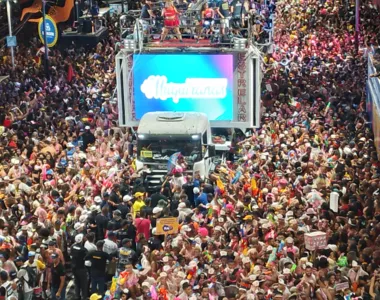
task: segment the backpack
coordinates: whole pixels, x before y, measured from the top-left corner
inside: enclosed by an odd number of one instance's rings
[[[37,272],[34,270],[35,269],[29,266],[25,266],[27,267],[23,267],[20,269],[25,269],[28,275],[28,280],[25,280],[25,278],[22,279],[28,284],[30,288],[32,288],[36,287],[37,283]]]
[[[22,280],[19,280],[17,283],[17,288],[18,300],[24,300],[24,284]]]

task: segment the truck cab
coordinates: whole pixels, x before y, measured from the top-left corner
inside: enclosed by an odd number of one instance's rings
[[[137,132],[137,155],[136,166],[137,170],[147,169],[146,182],[148,191],[153,191],[161,188],[163,180],[168,173],[168,162],[172,154],[180,152],[185,159],[188,166],[186,173],[193,176],[197,173],[203,178],[207,176],[212,166],[212,157],[215,156],[215,149],[212,143],[210,123],[206,115],[202,113],[192,112],[185,112],[181,113],[173,112],[151,112],[145,114],[140,121]]]

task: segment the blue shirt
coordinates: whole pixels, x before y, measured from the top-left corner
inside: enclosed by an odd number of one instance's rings
[[[201,193],[195,200],[195,206],[197,207],[201,204],[205,205],[206,206],[208,204],[207,195],[206,193]],[[201,207],[200,208],[199,206],[200,210],[205,210],[205,208]]]

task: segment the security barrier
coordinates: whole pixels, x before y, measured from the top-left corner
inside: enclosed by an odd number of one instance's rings
[[[380,61],[378,62],[374,57],[372,53],[368,53],[368,71],[367,90],[366,109],[372,124],[373,134],[374,132],[374,142],[379,156],[380,158],[380,81],[379,77],[370,77],[370,75],[378,73],[380,71],[378,67],[376,70],[376,65],[379,64],[380,66]]]

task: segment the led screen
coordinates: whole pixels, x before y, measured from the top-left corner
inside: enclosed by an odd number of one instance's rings
[[[139,54],[134,56],[133,61],[133,79],[136,119],[140,119],[145,113],[155,111],[168,111],[187,112],[191,111],[200,112],[207,114],[210,121],[228,121],[233,120],[233,58],[232,54],[226,55],[180,54]]]

